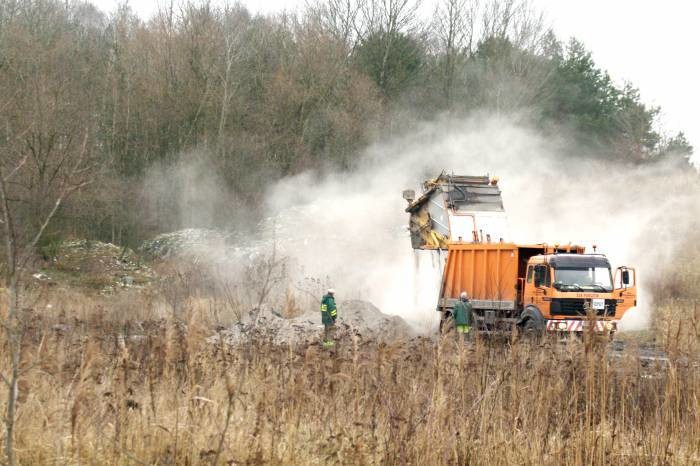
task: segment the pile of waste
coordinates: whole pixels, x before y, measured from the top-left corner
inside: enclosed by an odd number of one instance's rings
[[[94,289],[103,294],[111,294],[120,289],[131,288],[143,288],[157,278],[155,272],[141,261],[140,257],[130,249],[103,242],[86,240],[67,240],[60,243],[56,246],[47,266],[32,275],[38,281],[58,284],[61,283],[81,287]]]
[[[202,254],[215,247],[221,247],[227,238],[221,233],[214,230],[190,228],[168,233],[161,234],[152,239],[144,241],[139,250],[146,257],[150,259],[165,259]]]
[[[294,318],[285,318],[272,309],[256,310],[231,327],[220,332],[220,336],[211,337],[216,340],[223,338],[226,343],[233,345],[240,344],[256,339],[263,339],[279,345],[297,345],[310,344],[320,341],[323,333],[320,312],[310,312]],[[354,300],[339,303],[338,319],[334,330],[336,339],[343,339],[354,336],[361,341],[374,341],[387,342],[410,339],[416,335],[413,329],[400,317],[385,314],[369,302]]]

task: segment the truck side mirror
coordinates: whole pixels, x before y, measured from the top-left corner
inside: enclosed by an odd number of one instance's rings
[[[623,270],[622,273],[622,283],[625,285],[630,285],[630,275],[629,270]]]

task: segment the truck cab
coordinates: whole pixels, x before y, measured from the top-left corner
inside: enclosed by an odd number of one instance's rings
[[[607,258],[602,254],[560,253],[538,255],[531,257],[528,261],[521,297],[522,315],[521,324],[532,318],[535,321],[528,326],[539,330],[560,331],[582,331],[586,320],[582,317],[595,316],[597,330],[613,332],[617,330],[617,322],[625,312],[636,305],[636,274],[634,269],[626,267],[617,268],[614,274]]]

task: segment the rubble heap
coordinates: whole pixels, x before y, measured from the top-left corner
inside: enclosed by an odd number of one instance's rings
[[[311,344],[320,340],[323,330],[320,319],[320,311],[311,311],[297,317],[288,319],[273,310],[266,309],[253,312],[232,327],[221,332],[221,336],[230,344],[241,344],[256,338],[268,339],[275,344],[284,345]],[[338,307],[339,315],[335,332],[336,338],[341,340],[354,335],[362,341],[381,341],[386,342],[409,339],[415,336],[415,332],[401,317],[386,315],[370,303],[358,300],[341,302]]]

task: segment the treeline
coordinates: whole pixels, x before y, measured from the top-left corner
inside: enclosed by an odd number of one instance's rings
[[[20,221],[38,222],[51,207],[52,194],[79,178],[80,190],[61,207],[47,240],[69,234],[131,245],[158,231],[186,226],[176,204],[166,196],[145,207],[143,199],[154,174],[193,161],[212,168],[226,191],[246,205],[258,204],[267,182],[311,168],[352,169],[357,154],[373,140],[407,131],[413,123],[446,114],[459,118],[477,110],[516,115],[545,132],[563,132],[597,156],[639,164],[673,155],[681,161],[693,151],[681,133],[670,138],[653,129],[658,109],[644,106],[634,86],[616,87],[606,72],[597,67],[582,44],[574,40],[564,44],[546,27],[543,16],[521,0],[441,0],[429,18],[410,0],[322,0],[300,12],[268,16],[252,15],[243,5],[183,0],[143,21],[126,6],[105,14],[87,2],[55,0],[3,0],[0,4],[0,145],[4,173],[23,163],[23,175],[13,180],[11,200],[21,206]],[[90,172],[90,181],[79,175]]]

